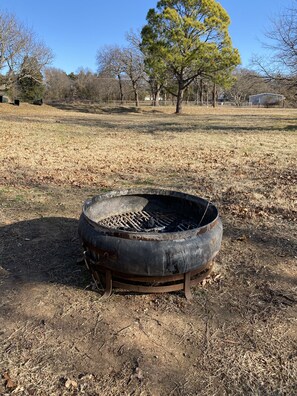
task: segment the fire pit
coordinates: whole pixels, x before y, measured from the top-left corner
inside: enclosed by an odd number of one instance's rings
[[[222,236],[222,225],[216,206],[201,198],[180,192],[161,190],[126,190],[124,191],[113,191],[102,195],[96,196],[85,202],[79,222],[79,234],[82,241],[86,266],[90,270],[97,285],[101,283],[105,288],[104,296],[110,296],[113,287],[139,292],[150,293],[155,293],[184,290],[187,299],[191,299],[190,287],[200,282],[211,272],[213,260],[220,248]]]

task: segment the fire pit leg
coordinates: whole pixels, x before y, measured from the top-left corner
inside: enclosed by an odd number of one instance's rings
[[[112,275],[111,271],[106,269],[105,272],[105,290],[103,296],[102,294],[102,298],[107,298],[111,296],[112,292]]]
[[[190,289],[191,279],[191,272],[188,272],[184,274],[184,291],[186,299],[190,301],[192,298],[193,297]]]

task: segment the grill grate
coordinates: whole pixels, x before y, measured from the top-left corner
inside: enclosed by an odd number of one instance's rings
[[[190,230],[198,227],[198,224],[189,218],[182,217],[174,213],[166,213],[145,211],[131,212],[112,216],[102,220],[99,223],[104,226],[132,232],[173,232]]]

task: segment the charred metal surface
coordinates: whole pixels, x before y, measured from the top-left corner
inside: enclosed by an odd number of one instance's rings
[[[218,218],[218,212],[215,206],[202,198],[179,192],[163,190],[150,190],[143,189],[139,190],[131,190],[113,191],[102,195],[96,196],[91,199],[87,200],[83,206],[82,216],[95,230],[99,231],[102,235],[113,236],[125,239],[148,240],[171,240],[183,238],[189,238],[195,235],[204,233],[215,226]],[[145,226],[139,230],[139,226],[134,228],[127,224],[127,220],[121,223],[120,218],[135,218],[137,212],[141,212],[148,222],[157,218],[157,227]],[[161,224],[167,216],[166,226],[167,230],[163,229]],[[170,223],[170,217],[173,217]],[[163,217],[162,221],[159,216]]]
[[[115,286],[122,282],[114,278],[114,273],[121,274],[121,280],[128,277],[148,278],[154,281],[164,282],[166,277],[171,277],[170,283],[174,276],[179,276],[182,281],[181,285],[187,295],[193,271],[200,271],[214,259],[220,249],[222,237],[222,224],[215,206],[204,199],[187,194],[173,191],[153,190],[126,190],[97,196],[85,202],[79,223],[79,234],[87,252],[86,264],[95,272],[94,278],[97,279],[95,267],[111,271],[113,277],[108,282]],[[170,284],[170,288],[177,288],[176,284]]]

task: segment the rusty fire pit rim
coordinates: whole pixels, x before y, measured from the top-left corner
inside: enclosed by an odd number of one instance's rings
[[[201,197],[190,194],[181,191],[152,188],[133,188],[131,189],[112,190],[101,194],[99,194],[87,199],[83,204],[81,217],[82,215],[88,223],[95,229],[106,235],[120,237],[128,239],[149,240],[185,239],[197,235],[202,234],[211,229],[219,222],[219,213],[217,207],[211,202]],[[171,196],[186,199],[189,201],[199,204],[204,204],[207,208],[212,207],[216,212],[215,218],[207,224],[199,227],[187,230],[163,233],[161,234],[157,232],[144,233],[144,232],[124,230],[116,228],[105,226],[99,223],[99,224],[90,218],[87,213],[87,209],[96,202],[104,201],[106,199],[116,197],[134,195],[139,195],[141,194]]]

